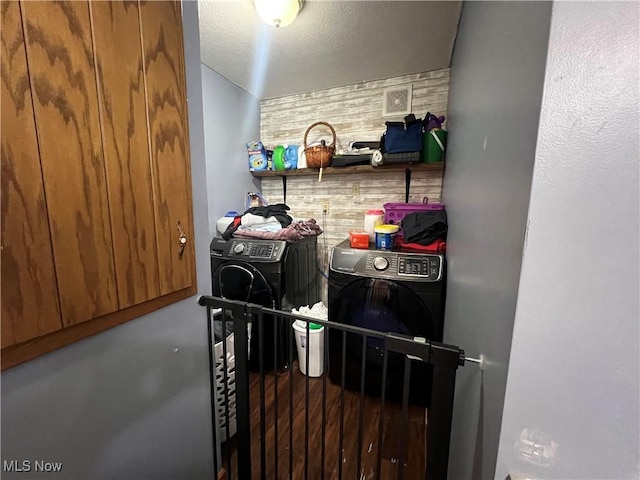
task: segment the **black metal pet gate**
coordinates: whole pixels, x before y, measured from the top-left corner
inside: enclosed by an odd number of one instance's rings
[[[344,479],[411,479],[446,480],[456,371],[465,361],[464,351],[457,347],[420,339],[304,317],[251,304],[202,295],[198,302],[207,309],[211,383],[213,444],[223,443],[221,459],[214,455],[215,472],[225,471],[226,479]],[[295,365],[297,355],[292,326],[297,319],[305,322],[307,343],[310,336],[310,321],[323,326],[323,372],[319,378],[302,377]],[[415,434],[409,439],[410,413],[417,411],[411,397],[426,397],[427,413],[422,426],[424,437]],[[359,388],[350,388],[344,377],[348,355],[360,356]],[[381,382],[371,379],[366,350],[373,341],[378,346],[381,368]],[[416,385],[412,375],[425,368],[429,368],[430,388]],[[383,446],[394,443],[394,458],[383,460]],[[310,348],[305,348],[305,365],[310,366]],[[389,390],[388,384],[393,381],[402,386],[394,391]],[[365,393],[375,387],[379,383],[379,396]],[[395,421],[388,414],[392,410],[398,413]],[[419,447],[425,443],[421,463]],[[274,329],[274,324],[285,325],[283,330]],[[392,392],[398,397],[393,403],[390,399]],[[347,451],[353,451],[353,457],[346,459]],[[330,372],[333,383],[326,382]]]

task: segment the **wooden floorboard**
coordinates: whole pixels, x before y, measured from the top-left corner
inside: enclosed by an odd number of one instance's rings
[[[324,478],[333,480],[346,479],[368,480],[376,479],[379,439],[380,399],[365,395],[362,410],[360,393],[344,390],[344,418],[342,453],[340,447],[341,389],[326,379],[325,455],[322,457],[322,404],[323,378],[309,378],[309,412],[308,435],[306,435],[305,410],[306,377],[301,374],[296,363],[292,371],[279,374],[277,380],[278,403],[276,413],[275,396],[275,378],[272,373],[265,375],[265,433],[264,438],[266,467],[265,471],[267,479],[317,480],[322,478],[322,465],[324,460]],[[385,401],[384,414],[380,480],[389,480],[397,478],[402,434],[402,412],[401,405]],[[403,475],[404,480],[423,480],[426,466],[426,429],[424,408],[410,406],[408,415],[407,444],[407,453]],[[260,380],[258,374],[250,373],[250,400],[252,479],[261,479]],[[227,473],[229,479],[237,479],[237,446],[234,437],[223,446],[223,456],[231,455],[231,471]],[[358,449],[358,431],[361,411],[363,415],[363,432],[360,453]],[[292,394],[293,400],[292,450],[290,450],[290,402]],[[308,438],[308,452],[307,472],[305,476],[305,438]],[[358,453],[361,459],[361,466],[358,474]],[[276,416],[278,430],[276,439]],[[228,465],[225,457],[223,465]]]

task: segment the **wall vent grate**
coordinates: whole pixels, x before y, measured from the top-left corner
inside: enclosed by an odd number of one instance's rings
[[[406,86],[389,88],[384,91],[383,108],[383,116],[392,116],[405,115],[411,113],[412,89],[411,84]]]

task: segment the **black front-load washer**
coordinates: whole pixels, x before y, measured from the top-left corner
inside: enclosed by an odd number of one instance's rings
[[[442,342],[446,276],[445,259],[443,255],[398,251],[352,249],[347,240],[333,248],[330,263],[328,300],[329,304],[329,321],[362,327],[387,333],[398,333]],[[382,389],[383,340],[368,337],[365,350],[365,392],[371,395],[380,396]],[[409,399],[411,404],[428,406],[431,392],[432,374],[432,365],[412,360]],[[345,388],[360,391],[362,356],[362,336],[353,334],[347,334],[345,366]],[[404,369],[404,356],[389,351],[385,398],[394,401],[401,401]],[[329,375],[332,382],[340,386],[342,378],[342,332],[332,328],[329,339]]]
[[[293,308],[307,305],[311,306],[318,301],[316,237],[311,236],[294,243],[278,240],[243,239],[234,238],[227,241],[221,238],[214,238],[210,244],[212,277],[212,295],[227,299],[248,302],[274,309],[289,311]],[[277,347],[277,368],[282,369],[288,367],[288,350],[290,345],[292,332],[288,322],[265,315],[263,329],[264,369],[274,368],[274,334]],[[259,352],[258,327],[251,329],[249,368],[254,371],[259,370]]]

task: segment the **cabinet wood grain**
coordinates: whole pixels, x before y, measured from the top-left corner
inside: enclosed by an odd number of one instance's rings
[[[191,180],[187,124],[186,87],[185,82],[180,2],[168,1],[140,2],[151,150],[154,181],[154,201],[157,227],[161,293],[165,294],[195,284],[195,275],[192,215]],[[180,248],[178,232],[176,226],[179,221],[188,239],[183,256],[178,255]]]
[[[0,6],[1,12],[1,49],[0,53],[2,82],[0,95],[1,115],[1,196],[2,208],[1,229],[2,241],[1,260],[2,348],[25,341],[58,330],[62,327],[49,230],[33,112],[32,96],[28,73],[20,7],[17,2],[2,2]]]
[[[118,308],[111,233],[100,132],[95,71],[88,2],[47,2],[29,1],[21,3],[30,76],[35,99],[34,106],[47,205],[63,322],[65,326],[88,320],[114,311]]]
[[[117,283],[120,309],[160,296],[160,291],[151,170],[147,121],[139,11],[137,2],[124,1],[90,2],[98,77],[98,86],[104,154],[106,168]]]

